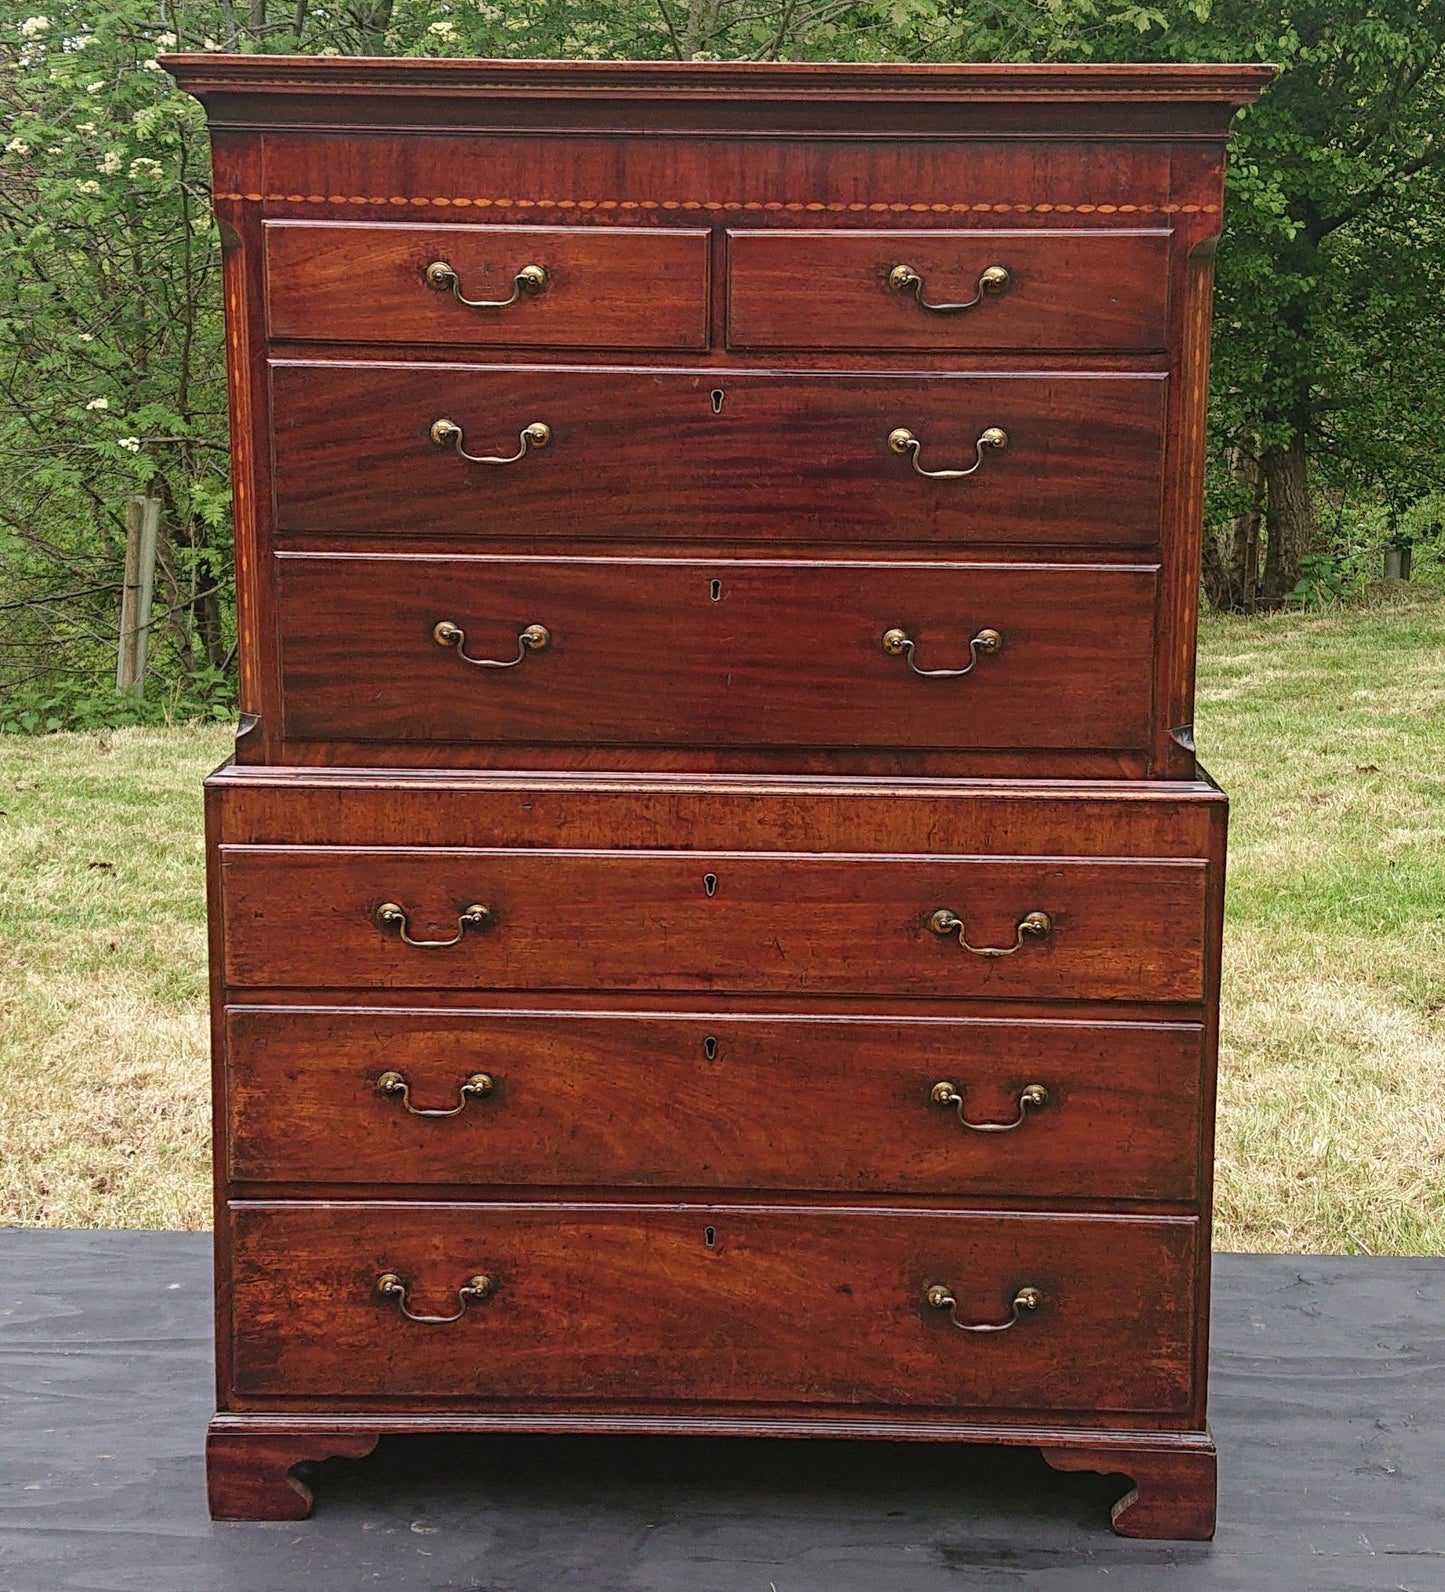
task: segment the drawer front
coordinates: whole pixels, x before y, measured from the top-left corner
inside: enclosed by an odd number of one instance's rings
[[[1082,747],[1141,748],[1148,744],[1156,573],[1151,567],[569,560],[284,555],[278,560],[280,650],[287,736],[315,740],[952,748]],[[536,651],[520,638],[535,624],[547,633]],[[916,670],[960,671],[966,675],[924,677]]]
[[[1164,376],[797,375],[720,371],[620,371],[276,362],[272,367],[277,518],[281,534],[348,533],[495,538],[652,541],[1153,546],[1160,531]],[[915,463],[928,470],[978,468],[962,479],[932,479],[916,473]],[[907,430],[918,449],[894,452],[889,438]],[[525,427],[547,427],[542,447],[521,440]],[[510,463],[475,463],[458,456],[458,449]],[[993,428],[1005,434],[1002,448],[979,442]]]
[[[1188,1409],[1193,1345],[1195,1222],[1191,1220],[727,1207],[378,1205],[233,1205],[234,1386],[243,1395],[449,1396],[464,1399],[666,1400],[1178,1413]],[[459,1309],[458,1290],[478,1275],[492,1290],[447,1326],[405,1320],[397,1294],[379,1296],[377,1279],[395,1276],[414,1314],[449,1317]],[[1009,1319],[1022,1288],[1036,1289],[1039,1302],[1002,1333],[968,1333],[925,1297],[930,1287],[950,1291],[959,1323],[995,1325]]]
[[[536,989],[838,993],[1196,1002],[1202,999],[1205,863],[1190,861],[1087,861],[1047,858],[939,858],[774,854],[327,848],[227,846],[221,849],[225,978],[233,987]]]
[[[1189,1200],[1196,1194],[1202,1034],[1199,1025],[694,1014],[239,1008],[226,1013],[229,1176],[250,1182],[717,1188]]]
[[[705,230],[442,226],[289,222],[269,222],[265,228],[268,324],[271,338],[380,344],[705,350],[709,341],[709,233]]]
[[[727,344],[736,349],[1148,351],[1166,346],[1169,232],[1066,231],[812,232],[732,232],[728,241]]]

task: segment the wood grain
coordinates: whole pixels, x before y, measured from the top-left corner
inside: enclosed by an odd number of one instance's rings
[[[1197,1227],[1187,1218],[1046,1217],[712,1205],[679,1207],[554,1205],[241,1205],[231,1207],[236,1304],[247,1330],[231,1345],[237,1391],[329,1393],[347,1399],[437,1392],[477,1402],[505,1397],[792,1400],[812,1405],[881,1403],[921,1407],[1180,1412],[1188,1404],[1193,1343],[1190,1274]],[[458,1287],[479,1272],[493,1278],[496,1292],[449,1327],[421,1327],[375,1296],[375,1277],[388,1271],[407,1280],[415,1313],[451,1314]],[[1005,1333],[962,1333],[922,1298],[934,1283],[953,1290],[961,1321],[997,1323],[1025,1283],[1040,1289],[1044,1303]]]
[[[271,339],[393,344],[700,350],[709,346],[709,232],[704,229],[594,229],[512,226],[487,227],[325,222],[271,222],[265,228],[269,331]],[[499,309],[468,308],[449,291],[435,291],[424,279],[428,265],[439,260],[453,267],[465,298],[498,301],[514,293],[514,277],[525,265],[538,264],[548,273],[544,290]]]
[[[1159,537],[1163,380],[1156,376],[799,376],[737,371],[634,371],[275,361],[272,366],[277,528],[283,536],[352,533],[580,542],[609,539],[648,543],[699,536],[741,542],[1154,546]],[[977,474],[963,480],[924,480],[887,443],[899,426],[921,438],[925,469],[964,468],[975,462],[977,438],[990,426],[1006,430],[1008,448],[990,451]],[[428,431],[442,417],[462,427],[467,451],[493,457],[517,452],[520,430],[538,420],[551,428],[551,444],[508,466],[476,465],[431,442]]]
[[[334,987],[343,983],[396,988],[687,990],[1194,1001],[1202,997],[1205,866],[1195,862],[733,854],[524,852],[402,848],[225,847],[221,854],[226,980],[234,987]],[[938,908],[963,917],[973,946],[1014,947],[1019,922],[1033,910],[1048,913],[1054,930],[999,959],[972,954],[926,926]],[[412,938],[445,939],[457,934],[459,916],[473,901],[487,907],[490,919],[446,950],[416,950],[372,921],[381,903],[395,902],[409,914]]]
[[[1147,745],[1156,576],[1154,568],[713,561],[565,560],[281,555],[278,580],[281,664],[287,738],[434,742],[885,747],[1142,747]],[[923,679],[881,646],[883,634],[901,625],[915,641],[918,668],[966,668],[971,638],[991,626],[1004,641],[961,679]],[[439,620],[462,627],[467,654],[501,662],[517,658],[522,629],[540,621],[551,635],[547,646],[509,669],[477,668],[432,636]]]
[[[1195,1194],[1202,1033],[1198,1025],[698,1014],[295,1009],[231,1006],[226,1015],[229,1176],[240,1181],[351,1185],[389,1183],[930,1192],[966,1197],[1190,1199]],[[417,1108],[451,1109],[464,1079],[485,1071],[493,1089],[450,1119],[420,1119],[375,1089],[378,1076],[401,1071]],[[972,1132],[929,1095],[940,1079],[962,1091],[968,1121],[999,1124],[1018,1118],[1020,1091],[1037,1082],[1047,1087],[1047,1102],[1010,1133]]]
[[[776,233],[732,230],[728,236],[726,341],[729,349],[1066,350],[1155,350],[1165,341],[1170,232],[976,230],[914,233],[838,231]],[[923,278],[924,301],[961,303],[978,297],[982,271],[998,265],[1010,272],[1005,291],[986,294],[974,308],[951,315],[928,311],[911,292],[899,293],[889,285],[890,270],[908,264]]]

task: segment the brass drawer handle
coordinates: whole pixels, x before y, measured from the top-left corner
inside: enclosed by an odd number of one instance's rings
[[[989,294],[1000,295],[1007,291],[1011,280],[1009,270],[997,265],[988,266],[979,276],[975,296],[968,301],[957,303],[934,303],[923,299],[923,277],[911,265],[899,264],[891,269],[887,278],[890,289],[899,293],[912,292],[918,304],[926,310],[938,314],[956,314],[977,306]]]
[[[376,1092],[385,1097],[398,1099],[407,1112],[416,1117],[438,1119],[455,1117],[465,1110],[471,1099],[479,1099],[490,1095],[494,1087],[494,1079],[484,1071],[472,1074],[459,1085],[458,1104],[450,1108],[418,1108],[413,1105],[410,1098],[410,1084],[404,1074],[389,1069],[378,1076],[374,1085]]]
[[[948,1289],[940,1285],[932,1285],[925,1291],[925,1301],[933,1309],[948,1312],[953,1323],[959,1330],[975,1333],[992,1333],[1008,1330],[1020,1320],[1022,1313],[1037,1311],[1044,1297],[1039,1289],[1029,1286],[1019,1288],[1013,1300],[1009,1319],[999,1323],[965,1323],[958,1320],[956,1299]]]
[[[1046,913],[1038,911],[1029,912],[1018,923],[1015,944],[1005,947],[977,947],[969,944],[965,937],[966,932],[965,921],[947,909],[939,909],[930,916],[928,926],[932,932],[941,937],[945,937],[956,932],[962,948],[978,956],[996,958],[1012,955],[1021,948],[1026,938],[1044,939],[1052,932],[1052,921]]]
[[[999,652],[1003,643],[1001,633],[991,628],[983,628],[969,642],[970,661],[966,666],[956,669],[920,669],[914,657],[916,643],[900,628],[892,628],[885,632],[882,638],[883,651],[891,656],[904,656],[910,669],[919,676],[930,678],[959,678],[971,672],[981,656],[992,656]]]
[[[951,1081],[941,1081],[933,1085],[929,1095],[932,1103],[944,1107],[955,1107],[958,1119],[965,1128],[977,1133],[1000,1133],[1012,1131],[1022,1125],[1029,1109],[1040,1109],[1048,1103],[1048,1091],[1042,1084],[1029,1084],[1020,1093],[1016,1118],[1009,1122],[972,1122],[964,1116],[964,1092]]]
[[[888,436],[888,446],[896,455],[911,454],[912,469],[920,475],[932,479],[958,479],[970,476],[979,469],[983,461],[984,449],[1004,449],[1008,443],[1007,433],[1001,428],[992,426],[985,429],[976,440],[976,458],[972,465],[963,469],[930,470],[923,468],[920,461],[921,442],[908,428],[895,428]]]
[[[550,427],[542,422],[532,422],[519,432],[520,448],[515,454],[507,456],[478,456],[464,450],[464,433],[461,427],[448,418],[438,418],[430,428],[431,441],[439,446],[453,445],[458,456],[469,462],[488,465],[504,465],[517,462],[524,458],[530,448],[541,449],[549,445],[552,435]]]
[[[458,915],[459,928],[456,935],[447,940],[418,940],[410,937],[408,913],[397,903],[385,902],[376,908],[373,917],[377,925],[385,931],[396,927],[403,942],[413,947],[427,949],[452,947],[461,941],[468,927],[483,927],[491,917],[490,909],[480,904],[471,904]]]
[[[495,1293],[495,1281],[486,1274],[474,1275],[456,1291],[460,1307],[453,1315],[441,1316],[416,1314],[409,1308],[407,1300],[408,1283],[396,1273],[386,1272],[376,1277],[375,1292],[379,1300],[395,1303],[400,1313],[408,1320],[425,1325],[440,1325],[453,1323],[461,1319],[471,1304],[485,1302]]]
[[[502,669],[516,667],[526,656],[528,652],[545,650],[551,642],[551,632],[541,624],[529,624],[518,635],[518,655],[513,659],[497,660],[474,657],[465,652],[465,630],[448,620],[441,620],[433,628],[433,639],[440,647],[453,647],[464,661],[476,667]]]
[[[462,294],[458,275],[448,262],[439,260],[431,263],[425,268],[424,279],[428,287],[438,291],[451,291],[458,302],[468,307],[487,309],[502,309],[516,303],[522,295],[535,296],[541,294],[548,285],[549,278],[545,268],[537,264],[527,264],[514,277],[513,291],[507,299],[492,301],[470,300]]]

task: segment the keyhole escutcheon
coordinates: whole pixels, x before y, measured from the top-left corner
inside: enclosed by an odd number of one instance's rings
[[[715,896],[718,884],[718,876],[712,872],[704,873],[703,882],[705,893],[709,898]]]
[[[703,1042],[704,1057],[709,1061],[714,1061],[718,1055],[719,1043],[716,1035],[707,1035]]]
[[[709,584],[709,594],[711,602],[716,602],[720,601],[722,593],[722,582],[718,579],[712,579]]]
[[[720,414],[722,410],[725,395],[723,389],[718,388],[712,390],[710,396],[712,408],[714,414]]]
[[[710,1248],[715,1247],[716,1239],[716,1232],[714,1226],[706,1226],[704,1229],[704,1241],[706,1246]]]

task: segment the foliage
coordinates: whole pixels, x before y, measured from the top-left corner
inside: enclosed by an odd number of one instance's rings
[[[202,113],[155,63],[163,49],[446,55],[914,60],[1278,60],[1280,80],[1236,125],[1226,232],[1220,249],[1209,520],[1220,528],[1208,567],[1216,600],[1281,602],[1300,587],[1346,590],[1359,559],[1338,546],[1343,523],[1395,536],[1441,480],[1445,438],[1445,142],[1445,0],[1163,0],[1156,6],[1097,0],[347,0],[342,4],[217,0],[0,0],[0,725],[117,723],[231,708],[234,645],[218,241],[207,203],[208,164]],[[112,690],[127,495],[158,494],[165,526],[146,701],[117,701]],[[1236,535],[1258,498],[1263,534]],[[1337,511],[1333,529],[1318,520],[1319,506]]]

